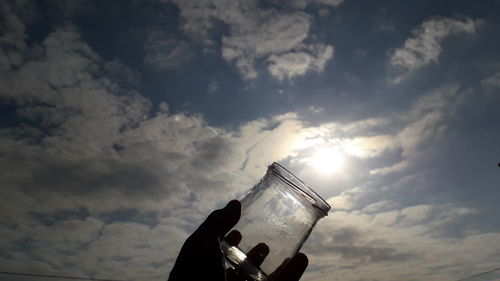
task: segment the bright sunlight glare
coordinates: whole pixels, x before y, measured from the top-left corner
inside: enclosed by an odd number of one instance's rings
[[[327,148],[318,149],[311,159],[311,165],[319,172],[323,174],[331,174],[336,172],[342,169],[344,160],[343,157],[338,148],[327,147]]]

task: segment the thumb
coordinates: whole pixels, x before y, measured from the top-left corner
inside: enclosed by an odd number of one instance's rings
[[[209,235],[214,235],[221,239],[238,221],[240,217],[241,213],[241,203],[237,200],[231,200],[224,208],[213,211],[201,225],[196,232],[200,232]]]

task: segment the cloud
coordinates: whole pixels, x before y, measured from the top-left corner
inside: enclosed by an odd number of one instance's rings
[[[223,202],[240,195],[260,178],[269,164],[292,155],[305,137],[304,125],[297,115],[292,113],[251,121],[229,131],[208,126],[200,115],[185,113],[169,114],[167,102],[160,103],[161,111],[153,115],[151,102],[134,90],[123,86],[115,81],[134,79],[134,73],[118,61],[107,62],[82,41],[80,34],[71,25],[51,32],[40,44],[32,47],[44,51],[26,63],[0,76],[0,98],[16,104],[16,126],[0,129],[0,168],[13,171],[1,179],[2,189],[0,227],[1,262],[6,270],[48,273],[64,272],[71,275],[128,278],[143,276],[160,279],[167,275],[182,242],[207,213]]]
[[[333,211],[326,218],[319,222],[317,227],[306,244],[304,251],[308,253],[310,263],[317,269],[308,271],[304,277],[308,280],[332,280],[332,276],[345,280],[370,280],[374,278],[385,280],[410,280],[419,279],[452,280],[463,278],[463,272],[481,272],[495,267],[494,261],[490,260],[499,252],[497,242],[500,237],[499,233],[472,233],[460,238],[443,236],[435,227],[440,224],[449,226],[470,218],[471,211],[456,205],[417,205],[391,211],[386,211],[370,214],[363,211]],[[478,241],[484,243],[479,246]]]
[[[0,166],[13,172],[2,178],[2,241],[2,266],[14,271],[53,273],[63,270],[68,273],[83,276],[91,272],[102,275],[117,265],[116,257],[102,257],[104,247],[93,246],[103,239],[108,246],[117,236],[106,238],[102,236],[108,226],[98,218],[103,212],[125,207],[147,209],[148,203],[163,202],[162,191],[168,195],[174,187],[165,188],[168,181],[161,182],[163,167],[145,157],[142,162],[125,161],[118,151],[129,152],[122,139],[149,118],[150,102],[134,91],[121,88],[112,82],[120,65],[111,68],[82,41],[78,33],[71,26],[54,31],[39,45],[32,46],[36,50],[44,50],[38,56],[25,63],[17,69],[3,74],[0,78],[2,100],[17,103],[17,126],[0,130],[1,155]],[[158,255],[174,255],[179,243],[173,248],[157,250]],[[114,249],[128,255],[135,248],[126,251],[131,240]],[[52,225],[45,225],[44,221],[35,219],[48,216],[56,218]],[[81,217],[77,218],[68,215],[86,210]],[[179,189],[178,196],[182,199],[182,189]],[[175,200],[170,200],[170,206],[175,206]],[[130,267],[130,273],[139,268]],[[135,262],[137,255],[130,255]],[[144,233],[149,231],[149,227],[145,227]],[[161,121],[162,114],[156,120]]]
[[[197,226],[207,213],[231,198],[239,196],[260,178],[270,162],[282,160],[303,175],[300,160],[319,146],[339,146],[351,168],[326,180],[320,190],[333,204],[334,211],[318,224],[304,250],[310,256],[311,266],[305,277],[311,280],[351,280],[376,278],[385,280],[432,279],[441,280],[458,279],[461,272],[474,272],[495,267],[500,243],[498,234],[466,223],[481,214],[481,210],[459,204],[436,203],[437,199],[428,200],[419,188],[436,179],[428,176],[427,169],[416,165],[420,158],[440,149],[434,146],[448,132],[464,101],[471,94],[457,83],[446,84],[426,93],[402,112],[350,122],[333,122],[315,125],[307,123],[295,112],[250,121],[230,129],[209,126],[200,114],[170,112],[168,102],[160,102],[158,113],[150,101],[134,89],[135,82],[127,84],[122,81],[137,81],[136,73],[117,60],[107,61],[86,44],[77,30],[70,26],[57,28],[39,43],[24,44],[24,22],[12,20],[16,37],[1,42],[13,42],[1,56],[8,64],[0,75],[0,100],[15,104],[14,125],[0,128],[0,169],[7,172],[0,178],[0,262],[5,270],[113,278],[164,280],[184,239]],[[312,20],[302,11],[293,11],[290,15],[276,18],[300,29],[296,34],[265,17],[277,11],[249,11],[249,23],[239,25],[241,7],[237,5],[234,20],[227,14],[224,19],[236,26],[226,37],[242,36],[232,45],[236,51],[241,50],[238,40],[254,37],[261,41],[260,29],[253,29],[254,15],[261,15],[264,23],[270,23],[294,36],[271,42],[269,46],[252,46],[230,59],[252,69],[259,61],[279,65],[276,79],[292,79],[308,72],[321,71],[327,61],[329,46],[305,42],[301,23]],[[160,36],[151,54],[166,55],[163,66],[175,65],[168,44]],[[297,64],[290,58],[298,54],[309,56],[307,64]],[[191,3],[201,18],[205,17],[203,3]],[[275,44],[288,43],[281,49],[277,50]],[[268,61],[273,55],[277,62]]]
[[[425,94],[406,110],[400,112],[398,118],[387,118],[369,119],[345,124],[335,123],[324,123],[316,127],[312,126],[305,129],[306,139],[301,142],[297,151],[299,159],[306,157],[318,149],[334,147],[340,150],[345,157],[354,157],[360,160],[369,160],[392,155],[399,155],[399,162],[392,163],[388,166],[378,167],[371,170],[369,174],[387,174],[411,167],[412,161],[424,154],[425,150],[434,142],[438,141],[443,135],[446,130],[448,121],[454,118],[457,109],[463,102],[463,97],[468,93],[459,91],[459,84],[448,84],[433,90]],[[387,126],[393,126],[395,129],[393,134],[385,134],[380,129]]]
[[[270,2],[276,5],[279,5],[288,7],[294,9],[301,9],[301,10],[314,5],[321,5],[325,7],[332,6],[334,7],[339,5],[345,1],[343,0],[294,0],[290,1],[282,0],[270,0]]]
[[[14,71],[9,71],[0,77],[0,98],[17,104],[16,120],[19,126],[1,129],[0,147],[2,151],[0,167],[14,171],[0,180],[3,187],[0,243],[3,247],[2,263],[8,270],[33,272],[56,273],[62,269],[69,274],[84,276],[91,274],[102,277],[127,278],[138,276],[165,276],[183,240],[208,212],[224,201],[234,197],[246,190],[261,176],[270,162],[288,157],[305,137],[303,124],[294,113],[249,122],[232,131],[208,127],[201,116],[190,114],[168,114],[168,109],[153,115],[151,102],[132,89],[123,88],[114,82],[117,76],[133,77],[133,73],[117,61],[106,62],[89,47],[73,27],[65,27],[52,32],[41,44],[33,47],[44,51]],[[132,221],[119,217],[123,211],[140,214],[148,213],[149,220]],[[168,104],[162,103],[161,108],[168,108]],[[21,243],[25,248],[16,248]]]
[[[403,154],[407,156],[415,155],[421,144],[427,144],[430,140],[435,139],[440,137],[446,129],[446,124],[448,120],[452,118],[455,113],[457,107],[459,107],[462,101],[461,97],[467,94],[466,92],[460,92],[460,85],[455,83],[448,84],[433,90],[419,98],[413,105],[411,110],[408,115],[402,118],[408,117],[410,122],[398,135],[399,141],[403,149]]]
[[[278,54],[292,50],[305,40],[309,31],[310,20],[308,15],[302,12],[297,12],[290,14],[277,13],[271,11],[261,10],[260,13],[255,13],[247,15],[242,13],[240,17],[246,17],[252,21],[248,22],[234,22],[234,29],[229,36],[225,36],[222,40],[222,55],[225,60],[230,61],[234,61],[244,77],[249,78],[255,78],[256,74],[254,65],[256,59],[265,58],[276,53]]]
[[[496,88],[500,88],[500,72],[497,72],[491,76],[482,80],[481,83],[484,87]]]
[[[400,73],[392,82],[398,83],[410,73],[431,63],[437,62],[442,51],[441,44],[443,40],[452,35],[465,34],[475,34],[484,21],[479,20],[474,20],[469,18],[459,19],[436,17],[424,21],[420,26],[419,26],[412,31],[412,36],[405,41],[404,46],[395,50],[390,59],[390,64],[398,69]]]
[[[364,263],[393,262],[405,262],[415,256],[409,253],[398,253],[398,250],[394,248],[359,245],[364,238],[361,233],[359,233],[357,229],[350,227],[338,227],[330,239],[332,240],[322,245],[330,245],[326,247],[317,245],[320,248],[314,249],[309,249],[316,254],[314,255],[325,256],[330,256],[334,254],[340,255],[343,260],[353,260],[357,262]]]
[[[389,150],[392,150],[398,147],[396,141],[393,136],[389,135],[377,135],[379,136],[367,137],[357,137],[350,140],[345,144],[344,148],[346,152],[357,157],[364,158],[372,158],[377,156]]]
[[[30,23],[34,16],[35,7],[33,3],[26,1],[16,1],[18,2],[6,3],[0,6],[0,13],[3,19],[2,33],[0,37],[0,75],[11,69],[20,65],[24,62],[27,49],[25,29],[26,31],[26,23]]]
[[[327,5],[333,6],[337,6],[344,2],[344,0],[316,0],[315,2]]]
[[[216,32],[216,20],[224,23],[229,28],[229,34],[221,37],[221,53],[223,58],[236,66],[244,79],[255,79],[258,75],[258,70],[256,64],[267,61],[271,62],[268,69],[272,75],[281,80],[285,77],[291,78],[297,76],[303,75],[309,70],[322,71],[326,62],[333,56],[333,46],[328,46],[308,44],[304,42],[309,35],[311,20],[311,15],[299,10],[283,11],[271,8],[261,8],[257,1],[208,2],[190,1],[174,1],[179,8],[185,21],[182,26],[184,32],[203,44],[209,46],[215,45],[216,36],[210,32]],[[291,6],[298,7],[305,7],[307,3],[303,1],[297,1]],[[316,1],[331,5],[338,5],[342,1]]]
[[[402,161],[395,164],[388,166],[387,166],[380,168],[375,169],[370,171],[370,174],[376,175],[377,174],[381,174],[383,175],[405,170],[411,166],[411,162],[407,161]]]
[[[11,171],[1,178],[2,194],[0,201],[1,262],[5,270],[50,273],[65,272],[72,275],[133,278],[139,276],[165,277],[172,264],[181,243],[210,210],[250,188],[264,173],[267,165],[293,153],[296,143],[303,139],[303,124],[294,113],[251,121],[231,131],[208,126],[200,115],[186,113],[168,114],[168,103],[161,104],[162,112],[152,114],[152,103],[133,89],[116,83],[122,79],[134,78],[134,74],[118,61],[107,62],[86,45],[74,27],[66,26],[51,32],[45,39],[25,50],[23,46],[13,50],[21,58],[25,52],[37,54],[14,69],[7,69],[0,77],[0,99],[16,105],[15,126],[0,128],[0,168]],[[145,219],[136,219],[128,214],[135,214]]]
[[[333,46],[317,46],[316,51],[316,55],[311,55],[305,52],[292,52],[277,56],[272,54],[267,60],[272,63],[267,67],[270,73],[279,80],[288,79],[303,75],[307,72],[310,71],[322,72],[327,61],[333,57]]]
[[[178,39],[174,39],[172,35],[157,29],[150,30],[144,45],[144,64],[145,64],[157,70],[170,70],[181,67],[195,58],[195,52],[188,42]]]
[[[418,98],[407,111],[401,113],[399,118],[403,123],[403,127],[397,134],[383,137],[384,142],[376,142],[371,150],[400,149],[402,158],[399,163],[394,163],[389,166],[374,169],[369,173],[374,174],[386,174],[404,170],[412,166],[412,162],[424,156],[432,143],[439,141],[445,135],[449,122],[455,118],[459,109],[464,102],[465,98],[470,95],[470,92],[460,89],[460,85],[456,83],[449,83],[430,91]]]
[[[416,224],[421,223],[430,217],[431,213],[433,209],[432,206],[426,205],[418,205],[414,206],[408,207],[402,210],[401,211],[401,217],[402,215],[404,221],[409,223]]]

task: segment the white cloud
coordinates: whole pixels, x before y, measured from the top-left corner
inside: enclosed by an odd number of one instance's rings
[[[401,117],[407,119],[410,123],[397,135],[403,151],[403,155],[407,157],[412,157],[422,146],[432,140],[436,140],[440,138],[447,128],[447,121],[454,116],[456,109],[460,105],[462,101],[461,97],[468,93],[462,91],[461,93],[459,84],[448,84],[433,90],[419,98],[413,105],[408,114]]]
[[[290,14],[282,14],[264,10],[247,14],[242,13],[237,16],[248,18],[243,22],[235,22],[230,36],[223,37],[222,56],[228,61],[235,61],[240,71],[244,77],[251,78],[255,77],[254,63],[256,59],[265,58],[273,54],[278,54],[292,50],[305,40],[309,31],[310,20],[308,15],[301,12],[297,12]]]
[[[235,22],[235,28],[229,36],[223,38],[223,48],[222,53],[224,58],[228,60],[235,59],[239,57],[252,56],[257,58],[266,56],[273,53],[280,53],[288,51],[299,45],[308,35],[310,23],[310,18],[307,14],[300,12],[289,14],[283,14],[265,10],[248,15],[241,13],[238,17],[249,17],[254,22]]]
[[[382,213],[386,212],[391,211],[398,208],[399,204],[395,202],[387,200],[382,200],[371,204],[362,209],[362,212],[370,214],[377,213]]]
[[[384,167],[373,169],[370,173],[374,175],[378,174],[382,175],[404,170],[411,167],[412,162],[424,154],[424,151],[429,148],[431,144],[441,139],[448,128],[448,122],[456,117],[457,109],[464,103],[464,97],[471,93],[460,89],[460,85],[456,83],[450,83],[432,90],[422,96],[414,102],[410,109],[400,114],[399,118],[405,126],[386,143],[386,147],[394,149],[400,148],[402,151],[401,155],[403,158],[400,162]]]
[[[367,137],[357,137],[350,140],[345,143],[344,148],[346,152],[357,157],[364,158],[372,158],[381,154],[386,151],[394,149],[398,147],[397,142],[393,136],[389,135],[377,135],[379,136]]]
[[[491,76],[482,80],[481,83],[484,87],[499,88],[500,88],[500,72],[497,72]]]
[[[338,196],[332,197],[327,200],[327,201],[331,207],[332,205],[334,209],[337,210],[351,210],[353,206],[352,203],[349,198],[345,196],[340,195]]]
[[[462,34],[476,34],[478,27],[484,23],[480,20],[474,20],[469,18],[461,19],[444,18],[436,17],[425,21],[419,26],[412,31],[412,36],[406,40],[403,47],[395,50],[390,59],[391,65],[399,69],[401,73],[392,82],[398,83],[405,78],[407,74],[433,62],[437,62],[442,51],[441,43],[446,38],[453,35]]]
[[[312,55],[305,52],[291,52],[280,55],[271,55],[267,60],[272,63],[269,64],[268,69],[271,74],[279,80],[288,79],[303,75],[309,71],[315,71],[319,73],[322,72],[327,61],[333,57],[333,46],[318,46]]]
[[[194,114],[169,114],[167,103],[160,104],[161,113],[152,114],[151,103],[138,93],[114,83],[104,61],[84,43],[73,28],[65,28],[50,34],[37,48],[43,51],[17,69],[0,76],[0,97],[18,104],[17,118],[30,121],[22,127],[0,129],[0,169],[10,172],[1,177],[2,194],[0,201],[0,245],[10,256],[0,256],[0,262],[8,270],[52,273],[64,268],[71,274],[82,275],[92,272],[97,277],[131,279],[148,275],[153,280],[164,279],[183,240],[208,212],[225,201],[239,195],[257,181],[271,161],[301,157],[323,141],[341,146],[363,161],[402,149],[403,163],[411,164],[412,157],[439,137],[460,101],[461,92],[459,85],[447,85],[427,94],[394,121],[386,118],[368,119],[345,124],[335,123],[308,126],[292,113],[251,121],[231,130],[209,127],[201,116]],[[487,268],[498,252],[499,238],[497,233],[468,234],[463,238],[445,238],[430,235],[478,212],[472,208],[456,205],[403,207],[388,198],[366,200],[367,194],[379,192],[368,187],[353,188],[328,199],[336,210],[319,223],[306,249],[317,270],[311,270],[306,277],[312,280],[331,280],[331,276],[345,279],[376,278],[387,280],[403,280],[404,275],[423,279],[457,277],[456,269],[478,260]],[[121,221],[120,212],[131,211],[151,218]],[[428,276],[428,263],[443,267],[436,275]],[[392,135],[379,129],[388,125],[392,125]],[[481,266],[469,266],[470,271],[482,270]],[[104,72],[99,76],[94,75],[97,70]],[[24,252],[18,245],[26,246]]]
[[[99,277],[116,276],[130,277],[143,276],[165,277],[181,242],[208,212],[223,202],[240,195],[262,176],[268,164],[284,158],[293,153],[296,144],[303,139],[303,125],[293,113],[250,122],[233,131],[209,127],[201,116],[193,114],[169,114],[165,104],[161,104],[162,112],[153,114],[150,102],[135,91],[121,87],[110,78],[115,75],[116,65],[107,73],[106,63],[82,41],[80,36],[71,26],[52,32],[40,45],[32,47],[44,50],[40,55],[23,64],[15,71],[8,71],[0,77],[0,98],[10,100],[18,105],[17,118],[29,125],[0,129],[0,169],[12,171],[1,178],[0,246],[10,253],[8,257],[2,256],[0,261],[8,270],[53,273],[64,266],[70,274],[85,276],[86,272],[93,272]],[[151,212],[153,224],[115,221],[123,210],[131,210],[141,215]],[[14,247],[24,239],[29,239],[27,251]],[[108,216],[112,222],[104,221]],[[49,226],[47,220],[55,222]]]
[[[405,208],[401,211],[402,220],[407,223],[417,224],[422,222],[429,218],[433,209],[432,206],[428,205],[415,205],[417,206],[413,206]]]
[[[1,92],[0,98],[13,100],[18,106],[17,118],[30,121],[30,126],[1,129],[0,134],[0,168],[13,171],[0,180],[3,189],[0,207],[1,235],[0,246],[13,254],[0,259],[7,269],[15,271],[31,271],[35,269],[43,273],[56,273],[62,267],[69,275],[85,276],[89,271],[99,277],[128,278],[150,276],[154,279],[163,279],[172,265],[181,242],[206,214],[222,202],[240,195],[261,177],[269,163],[292,156],[306,137],[305,126],[296,114],[287,114],[249,122],[232,131],[209,127],[201,116],[193,114],[169,114],[167,103],[160,104],[160,112],[153,114],[150,102],[135,91],[123,88],[112,81],[115,71],[126,67],[117,63],[109,70],[105,62],[82,41],[80,35],[73,28],[64,28],[51,33],[38,48],[44,49],[43,54],[0,77]],[[151,211],[153,226],[146,222],[118,221],[119,211],[136,210],[140,215]],[[23,251],[14,246],[28,238],[29,250]],[[93,71],[104,69],[103,76],[96,77]],[[48,218],[54,223],[46,225]],[[76,214],[82,217],[70,217]]]
[[[403,130],[399,135],[400,142],[404,150],[405,155],[408,156],[414,155],[417,151],[417,148],[423,144],[427,144],[430,139],[435,137],[439,137],[443,133],[446,128],[445,126],[440,124],[444,117],[442,113],[438,112],[433,112],[428,114],[427,114],[422,118],[412,123]]]
[[[380,168],[375,169],[370,171],[370,174],[374,175],[379,174],[383,175],[387,174],[404,170],[411,166],[411,162],[407,161],[402,161],[395,164],[388,166],[387,166]]]
[[[222,37],[221,55],[225,60],[234,64],[245,79],[255,79],[258,75],[257,63],[268,60],[270,62],[269,71],[280,80],[285,76],[289,78],[303,75],[309,70],[322,71],[326,62],[333,56],[333,46],[305,45],[304,41],[309,35],[311,16],[302,11],[296,10],[285,12],[270,8],[266,9],[260,7],[257,1],[174,1],[179,8],[184,19],[183,29],[185,33],[206,45],[214,45],[214,35],[209,33],[214,29],[214,19],[224,22],[229,27],[229,34]],[[308,3],[301,1],[297,1],[291,6],[298,7],[305,7]],[[324,4],[337,5],[342,1],[317,1]]]

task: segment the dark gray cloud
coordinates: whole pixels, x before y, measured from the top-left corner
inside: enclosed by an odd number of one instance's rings
[[[306,249],[315,253],[315,255],[327,257],[334,255],[340,255],[342,259],[348,260],[352,260],[357,263],[397,262],[405,262],[411,259],[419,258],[416,254],[409,252],[405,252],[401,249],[388,247],[371,245],[372,244],[382,245],[388,243],[382,240],[364,242],[363,235],[358,230],[352,227],[337,227],[330,237],[327,233],[320,233],[324,236],[321,240],[316,237],[312,238],[312,243],[308,243]]]

